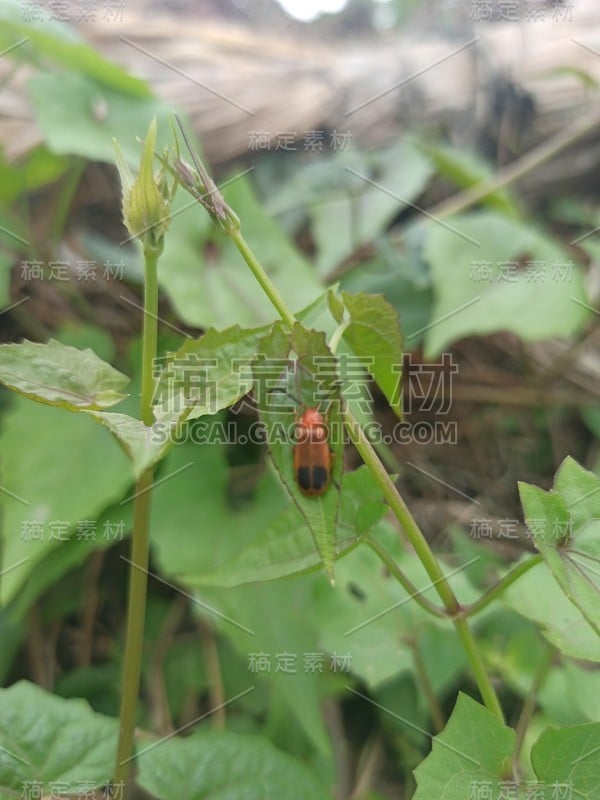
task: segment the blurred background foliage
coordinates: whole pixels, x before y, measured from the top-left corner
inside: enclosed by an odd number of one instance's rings
[[[453,388],[446,420],[456,427],[456,440],[392,443],[389,454],[407,503],[449,566],[474,560],[454,581],[462,602],[476,598],[509,562],[533,548],[518,505],[517,479],[546,485],[567,453],[597,472],[600,407],[597,309],[600,249],[598,204],[600,48],[595,3],[479,3],[349,0],[340,12],[301,22],[273,0],[96,4],[94,16],[75,13],[79,5],[0,2],[0,335],[4,343],[24,338],[89,347],[133,378],[131,394],[118,410],[136,413],[142,260],[122,226],[112,138],[134,167],[151,117],[159,120],[159,150],[169,140],[171,112],[180,112],[258,257],[293,310],[303,309],[333,283],[351,291],[382,292],[399,313],[406,343],[404,400],[407,421],[433,424],[436,412],[417,403],[428,366],[443,364]],[[265,531],[288,503],[261,448],[185,444],[175,449],[160,468],[165,480],[153,499],[153,580],[149,607],[141,725],[165,734],[254,685],[227,713],[230,730],[265,733],[345,797],[363,776],[370,798],[411,796],[413,769],[430,749],[419,729],[432,730],[449,715],[458,689],[474,693],[462,651],[447,624],[431,620],[409,602],[348,638],[349,628],[406,598],[369,550],[358,549],[339,561],[335,593],[319,573],[259,584],[249,582]],[[4,685],[24,676],[65,697],[84,697],[100,712],[116,715],[123,625],[126,537],[130,529],[132,478],[125,458],[106,431],[79,416],[2,393],[0,426],[3,550],[0,674]],[[211,327],[259,326],[275,316],[229,242],[216,233],[207,215],[180,192],[160,265],[162,354]],[[477,619],[477,632],[501,681],[502,700],[513,722],[548,656],[548,640],[567,640],[573,627],[535,602],[541,590],[532,573],[500,604]],[[598,696],[598,674],[564,658],[552,665],[539,700],[535,724],[600,721],[600,709],[581,698]],[[417,586],[425,579],[385,520],[377,531]],[[566,649],[576,659],[599,660],[597,645],[585,636]],[[250,675],[248,664],[253,653],[269,654],[271,671]],[[377,396],[374,417],[389,432],[395,417]],[[306,670],[301,663],[306,653],[325,653],[324,669]],[[297,654],[295,673],[275,668],[281,653]],[[172,587],[183,570],[195,604]],[[237,425],[250,424],[252,411],[233,409]],[[376,706],[343,689],[347,683],[368,694]],[[379,708],[401,708],[408,727]],[[349,653],[348,671],[334,660]]]

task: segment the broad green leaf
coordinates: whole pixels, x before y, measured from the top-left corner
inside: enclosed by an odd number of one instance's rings
[[[273,580],[288,575],[305,572],[320,565],[321,560],[315,548],[304,518],[295,505],[289,505],[267,527],[263,529],[245,546],[231,558],[212,571],[188,576],[187,581],[195,586],[212,585],[227,587],[256,581]],[[360,536],[370,529],[386,511],[387,507],[381,500],[380,490],[367,468],[363,466],[345,476],[336,539],[336,559],[355,546]]]
[[[397,313],[382,295],[352,294],[342,292],[343,302],[349,314],[349,324],[343,335],[346,342],[351,348],[355,355],[365,360],[365,367],[373,377],[394,411],[401,417],[401,398],[400,385],[402,370],[402,336]],[[345,377],[342,373],[341,378],[343,383]]]
[[[487,784],[493,796],[497,796],[503,784],[507,784],[511,778],[511,759],[515,738],[514,731],[504,725],[488,710],[468,696],[460,693],[454,709],[444,731],[433,739],[432,751],[414,772],[418,787],[413,800],[430,800],[437,797],[446,800],[464,800],[472,795],[474,786]]]
[[[567,456],[561,464],[555,476],[554,489],[564,500],[568,509],[574,529],[578,529],[588,524],[590,520],[600,518],[600,479],[597,475],[581,466],[572,457]]]
[[[600,507],[600,479],[579,467],[570,458],[561,468],[556,478],[554,491],[548,492],[521,482],[519,486],[526,521],[533,535],[535,543],[558,582],[567,596],[579,609],[600,635],[600,620],[598,616],[600,597],[600,516],[595,513]]]
[[[324,673],[329,672],[330,656],[323,648],[317,646],[318,607],[315,603],[315,584],[320,585],[324,591],[335,593],[322,574],[278,580],[228,588],[205,587],[195,591],[197,612],[212,619],[220,635],[227,637],[247,667],[247,680],[245,688],[254,685],[267,686],[270,694],[272,725],[280,725],[283,737],[290,724],[290,716],[305,733],[304,748],[309,742],[329,758],[331,745],[324,726],[321,706]],[[317,654],[315,667],[306,666],[311,654]],[[260,666],[259,654],[263,654],[266,665]]]
[[[321,785],[304,765],[278,750],[269,741],[257,736],[243,735],[231,732],[203,729],[184,739],[178,738],[148,746],[146,753],[142,752],[139,759],[140,769],[139,784],[161,800],[201,800],[209,797],[213,800],[263,800],[268,797],[283,800],[321,800],[329,794],[328,787]]]
[[[159,267],[159,282],[171,299],[178,314],[188,324],[207,328],[212,325],[220,328],[236,324],[246,327],[253,327],[277,320],[278,314],[258,285],[234,244],[215,230],[207,212],[180,192],[173,206],[174,210],[187,209],[173,218]],[[276,222],[266,214],[256,197],[247,178],[234,176],[222,189],[225,200],[242,220],[242,230],[246,239],[289,308],[295,312],[313,301],[324,291],[310,265],[292,245]]]
[[[27,613],[34,602],[42,593],[59,584],[66,574],[83,564],[93,551],[107,548],[120,544],[129,534],[132,527],[133,507],[131,503],[124,506],[116,503],[97,516],[91,535],[78,528],[77,522],[72,526],[67,541],[56,542],[45,551],[42,558],[31,564],[26,580],[12,600],[7,609],[7,614],[16,619],[27,618]],[[119,459],[121,454],[117,452]]]
[[[114,755],[118,731],[118,720],[94,713],[86,702],[79,700],[65,700],[49,693],[31,683],[22,681],[0,691],[0,796],[3,800],[26,796],[26,792],[36,792],[35,796],[80,792],[82,786],[99,787],[109,782],[114,766]]]
[[[370,242],[384,230],[402,210],[406,207],[422,192],[433,172],[430,161],[411,138],[407,137],[391,147],[367,157],[352,152],[339,154],[320,170],[322,185],[315,200],[309,204],[313,235],[317,248],[317,268],[320,275],[325,275],[361,246]],[[331,174],[326,178],[325,169]]]
[[[102,360],[90,349],[80,350],[64,345],[53,339],[46,344],[28,342],[0,345],[0,382],[12,389],[39,402],[78,411],[85,409],[102,409],[115,404],[125,397],[122,391],[129,381],[127,377]]]
[[[305,330],[300,324],[295,324],[291,338],[279,322],[273,328],[271,333],[262,340],[254,367],[256,394],[261,419],[264,424],[266,439],[274,464],[287,491],[308,525],[330,581],[333,581],[336,531],[342,473],[344,436],[336,383],[335,360],[327,346],[323,332]],[[322,411],[329,431],[328,444],[332,454],[332,475],[331,482],[325,493],[319,496],[305,497],[298,486],[293,463],[295,449],[294,430],[298,416],[304,408],[297,409],[298,401],[305,407],[319,407],[324,399],[330,406]],[[289,389],[288,356],[292,348],[300,363],[294,367],[293,388]],[[294,400],[271,392],[277,388],[296,396]]]
[[[3,604],[11,600],[38,563],[65,538],[100,538],[102,534],[95,521],[101,511],[121,498],[123,493],[131,483],[131,471],[126,458],[107,431],[83,414],[71,414],[65,410],[31,402],[25,398],[15,397],[12,407],[4,416],[0,431],[1,475],[2,490],[0,501],[3,519],[3,540],[1,590]]]
[[[135,77],[118,65],[105,59],[96,51],[83,42],[73,28],[54,20],[25,22],[24,4],[7,0],[1,0],[0,5],[0,50],[11,52],[11,56],[20,60],[30,60],[34,62],[44,62],[48,59],[71,70],[88,75],[107,86],[128,93],[133,97],[148,97],[150,92],[145,81]],[[28,40],[22,47],[14,48],[15,43],[24,38]],[[69,73],[65,73],[61,78],[53,78],[57,84]]]
[[[586,619],[577,607],[570,601],[545,563],[541,563],[532,568],[515,583],[509,587],[501,599],[518,613],[538,623],[547,639],[565,655],[600,663],[600,638],[594,628]]]
[[[200,420],[206,441],[214,440],[212,444],[186,441],[173,448],[161,465],[152,499],[151,539],[155,549],[155,557],[163,572],[186,583],[200,573],[208,573],[218,569],[232,559],[271,523],[273,516],[281,512],[289,503],[275,477],[268,469],[257,483],[253,502],[238,510],[231,505],[228,494],[228,485],[232,477],[228,469],[225,446],[227,430],[222,416]]]
[[[89,413],[92,418],[99,422],[111,432],[122,447],[132,463],[134,474],[137,479],[148,468],[158,462],[165,454],[172,442],[171,434],[175,424],[159,421],[149,428],[141,421],[126,414],[110,412],[91,411],[84,412]]]
[[[151,120],[155,117],[162,123],[158,150],[162,148],[168,134],[167,120],[170,112],[164,104],[146,95],[134,97],[129,93],[111,87],[84,75],[71,72],[58,77],[51,73],[41,73],[30,77],[28,84],[38,123],[48,147],[55,154],[81,156],[90,160],[98,160],[113,163],[115,157],[113,138],[117,140],[127,162],[137,166],[140,160],[141,146],[135,137],[144,138]]]
[[[425,339],[426,355],[433,356],[458,339],[470,335],[481,335],[506,329],[527,341],[540,340],[554,336],[569,336],[578,331],[589,315],[581,270],[570,259],[568,254],[550,240],[547,234],[539,231],[531,225],[514,221],[494,212],[477,212],[451,218],[428,228],[424,254],[429,263],[436,297]]]
[[[323,588],[319,606],[320,643],[328,652],[350,653],[352,672],[370,687],[376,687],[399,674],[413,669],[413,654],[405,639],[413,640],[430,627],[448,630],[452,627],[448,621],[434,618],[425,611],[384,568],[378,556],[366,544],[362,544],[336,563],[336,589],[332,593]],[[417,556],[404,553],[397,532],[386,528],[381,523],[371,535],[381,541],[404,573],[427,599],[439,606],[440,600]],[[444,566],[444,572],[448,575],[450,584],[461,602],[468,603],[478,596],[460,568],[451,569]]]
[[[251,390],[253,382],[251,365],[255,357],[260,341],[267,331],[266,327],[254,329],[243,329],[236,325],[221,332],[211,328],[197,340],[188,339],[179,350],[161,361],[162,370],[155,395],[156,404],[154,410],[157,419],[176,419],[184,416],[189,420],[208,414],[213,414],[232,405]]]
[[[600,723],[550,728],[544,731],[532,748],[531,759],[537,777],[542,784],[548,787],[556,787],[556,797],[562,796],[557,792],[562,791],[564,796],[575,797],[585,800],[595,800],[600,794]]]

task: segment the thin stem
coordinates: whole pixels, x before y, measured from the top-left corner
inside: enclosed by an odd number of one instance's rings
[[[292,313],[288,309],[283,299],[265,272],[262,266],[256,258],[240,231],[230,232],[230,236],[246,262],[257,281],[287,326],[291,329],[296,320]]]
[[[529,692],[521,711],[515,730],[515,746],[513,754],[513,772],[518,774],[519,770],[518,766],[521,752],[524,742],[526,733],[532,716],[535,709],[539,692],[547,676],[553,661],[555,653],[554,649],[549,647],[545,657],[541,663],[535,675]]]
[[[445,610],[437,606],[425,597],[402,571],[384,546],[371,536],[367,536],[363,540],[379,557],[389,571],[403,587],[408,595],[408,599],[413,599],[425,610],[429,613],[441,618],[448,619],[448,615]]]
[[[151,426],[154,421],[152,406],[154,391],[154,382],[153,367],[157,352],[158,304],[158,290],[157,267],[158,261],[163,249],[161,240],[161,246],[144,248],[145,268],[144,303],[142,359],[141,408],[141,418],[145,425]]]
[[[364,432],[349,409],[345,408],[343,414],[345,426],[357,451],[376,479],[392,511],[400,523],[425,569],[457,631],[469,660],[483,700],[487,708],[503,721],[503,714],[478,648],[466,619],[457,617],[461,608],[452,590],[424,536],[403,500]],[[287,326],[291,329],[296,320],[275,288],[238,229],[228,233],[259,283]]]
[[[495,598],[501,594],[513,583],[520,577],[543,560],[542,554],[535,554],[525,561],[519,564],[511,570],[500,580],[489,589],[476,601],[468,605],[464,605],[459,613],[459,617],[467,617],[472,616],[478,613],[490,604]]]
[[[421,686],[430,709],[434,726],[436,732],[439,733],[444,729],[445,721],[443,713],[435,693],[419,650],[417,641],[414,640],[411,647],[413,654],[413,658],[416,674],[421,683]]]
[[[479,649],[466,619],[458,616],[460,606],[435,557],[422,533],[364,433],[347,408],[343,413],[346,425],[353,443],[364,462],[369,467],[376,478],[392,511],[400,523],[416,553],[427,572],[460,638],[468,658],[483,701],[487,708],[504,722],[503,713],[487,672]]]
[[[596,129],[600,121],[598,113],[576,120],[572,125],[560,131],[538,146],[492,176],[487,180],[453,196],[428,210],[428,218],[422,222],[426,224],[433,219],[444,219],[450,216],[461,212],[483,200],[491,194],[512,184],[552,159],[560,152],[583,136]],[[403,234],[397,234],[393,238],[398,238]]]
[[[123,672],[119,738],[117,749],[114,782],[116,786],[123,787],[123,800],[130,796],[130,777],[133,755],[136,714],[141,677],[149,554],[149,534],[151,491],[154,471],[152,467],[144,471],[136,483],[132,537],[126,636]],[[141,414],[142,421],[148,426],[153,422],[152,403],[154,388],[153,366],[157,351],[157,325],[158,299],[157,264],[163,245],[156,247],[144,247],[145,265],[144,314],[143,327]]]

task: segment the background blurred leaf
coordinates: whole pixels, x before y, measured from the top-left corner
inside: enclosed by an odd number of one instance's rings
[[[435,297],[429,329],[426,334],[426,354],[432,357],[461,337],[508,330],[527,341],[574,334],[589,316],[581,272],[564,251],[530,224],[515,222],[493,212],[476,212],[468,215],[454,217],[430,228],[426,239],[425,254],[431,266]],[[524,267],[515,268],[509,279],[503,278],[502,264],[526,258],[538,272],[536,277]],[[480,265],[490,265],[490,277],[482,277]]]

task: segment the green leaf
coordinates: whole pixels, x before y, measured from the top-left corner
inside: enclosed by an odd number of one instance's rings
[[[450,630],[449,621],[435,619],[416,603],[393,576],[382,570],[381,560],[370,548],[363,544],[350,552],[336,564],[336,590],[330,591],[323,587],[319,605],[320,644],[329,652],[350,653],[352,672],[370,687],[376,687],[403,672],[413,671],[413,654],[405,639],[411,640],[429,628]],[[381,540],[402,571],[425,597],[435,604],[440,602],[428,576],[416,556],[404,553],[397,533],[380,522],[372,536]],[[479,595],[465,578],[464,571],[444,567],[444,571],[449,577],[450,584],[461,602],[469,603]]]
[[[566,595],[579,609],[600,635],[600,622],[598,618],[598,609],[600,602],[600,486],[600,479],[577,465],[570,459],[564,462],[556,477],[554,490],[550,493],[521,482],[519,486],[526,521],[533,535],[537,547]]]
[[[136,97],[80,74],[68,73],[59,77],[51,73],[41,73],[30,77],[28,84],[38,123],[48,147],[55,154],[79,155],[90,160],[97,160],[113,163],[115,158],[113,138],[118,141],[127,162],[137,166],[140,159],[141,147],[135,136],[143,138],[153,117],[157,117],[162,123],[163,136],[159,138],[159,150],[166,141],[168,126],[165,124],[171,111],[159,101],[145,96]]]
[[[101,538],[102,528],[95,527],[95,521],[101,511],[121,498],[123,493],[131,483],[131,471],[126,458],[108,433],[84,414],[76,414],[16,397],[10,411],[4,415],[0,436],[0,451],[2,455],[2,491],[0,499],[3,522],[2,582],[2,604],[11,600],[41,559],[59,545],[62,538],[78,537],[78,526],[91,524],[95,532],[92,538]]]
[[[400,252],[386,239],[378,240],[377,250],[373,258],[363,261],[340,278],[341,287],[346,291],[354,293],[363,291],[369,294],[383,294],[388,302],[396,309],[401,322],[402,330],[406,332],[424,331],[430,318],[433,299],[429,269],[420,256],[420,243],[418,253],[411,249],[407,241],[407,250]],[[412,350],[416,347],[422,338],[422,333],[418,334],[413,333],[410,343]]]
[[[279,316],[259,287],[232,241],[216,232],[205,210],[189,203],[189,199],[180,192],[173,205],[174,215],[159,268],[159,281],[173,303],[178,315],[188,324],[203,327],[240,324],[244,327],[253,327],[274,321]],[[243,220],[243,234],[291,311],[297,311],[313,301],[324,291],[310,265],[292,245],[278,224],[266,214],[245,177],[234,177],[222,190],[225,200]]]
[[[600,638],[594,628],[586,619],[580,611],[568,598],[546,564],[542,563],[535,566],[507,589],[503,596],[503,602],[523,616],[533,620],[539,624],[545,637],[565,655],[600,663]]]
[[[370,157],[355,153],[342,153],[320,167],[317,179],[321,184],[315,198],[309,205],[313,236],[317,247],[317,268],[320,275],[325,275],[362,245],[370,242],[388,226],[402,209],[421,193],[433,172],[430,162],[412,138],[406,137],[395,145]]]
[[[162,370],[155,395],[156,402],[154,412],[157,419],[177,419],[184,415],[188,420],[208,414],[213,414],[232,405],[251,390],[253,382],[251,366],[261,339],[265,334],[268,328],[243,329],[236,325],[221,332],[211,328],[198,340],[187,340],[180,349],[162,361]]]
[[[288,493],[304,518],[311,532],[329,578],[333,582],[336,530],[343,462],[343,428],[336,385],[335,359],[327,346],[323,332],[308,331],[297,322],[290,337],[281,323],[275,323],[271,333],[262,340],[254,367],[257,402],[273,462]],[[293,461],[295,444],[292,438],[298,414],[297,401],[304,405],[305,398],[309,398],[305,407],[316,407],[324,397],[330,405],[325,415],[329,433],[328,443],[332,454],[331,483],[323,495],[307,497],[301,492],[297,482]],[[281,403],[274,402],[272,390],[279,387],[287,391],[287,386],[281,384],[290,374],[286,374],[290,349],[294,350],[301,365],[295,367],[296,385],[289,391],[297,395],[293,404],[288,397]]]
[[[366,368],[373,377],[394,411],[401,417],[401,398],[400,385],[402,370],[402,336],[397,313],[382,295],[354,294],[342,292],[343,302],[349,314],[350,322],[343,335],[345,340],[356,356],[366,359]],[[345,376],[341,374],[342,384]]]
[[[312,745],[322,754],[331,757],[331,744],[325,728],[321,706],[323,687],[323,673],[328,671],[329,657],[317,644],[318,607],[314,604],[315,588],[317,584],[325,591],[335,593],[321,574],[227,588],[205,587],[195,592],[197,613],[210,616],[220,635],[227,636],[248,669],[245,687],[255,685],[268,688],[271,725],[277,724],[277,717],[281,717],[281,731],[284,738],[291,723],[290,717],[306,735],[302,746]],[[312,653],[320,654],[322,659],[314,670],[306,666],[305,656]],[[263,653],[270,668],[265,672],[256,665],[257,655]],[[280,659],[280,654],[287,654],[288,658]]]
[[[38,796],[81,791],[81,786],[101,786],[109,782],[114,765],[114,758],[118,729],[118,720],[94,713],[85,701],[77,700],[65,700],[48,693],[36,685],[21,681],[6,689],[0,689],[0,794],[1,798],[23,797],[26,790]]]
[[[26,57],[35,62],[47,59],[76,72],[88,75],[104,85],[127,93],[134,97],[150,97],[150,91],[145,81],[135,77],[123,68],[99,55],[94,49],[83,43],[73,28],[53,20],[46,22],[33,21],[27,24],[23,21],[23,12],[24,6],[20,3],[3,0],[0,4],[0,51],[12,51],[11,56],[20,60]],[[15,43],[25,37],[29,40],[23,47],[13,48]],[[56,76],[52,79],[60,86],[63,77],[69,77],[68,71],[59,80]]]
[[[126,414],[109,412],[85,411],[94,419],[99,422],[113,434],[128,456],[132,463],[135,477],[138,478],[146,469],[155,464],[163,457],[172,443],[171,432],[174,425],[159,421],[149,428],[141,421]]]
[[[140,769],[139,784],[161,800],[199,800],[209,797],[213,800],[233,800],[237,798],[248,800],[263,800],[268,797],[283,800],[321,800],[329,794],[328,787],[319,784],[304,765],[276,749],[271,743],[259,736],[242,735],[227,731],[201,730],[188,737],[161,742],[159,748],[149,744],[146,753],[142,752],[139,758]]]
[[[127,377],[102,360],[90,349],[80,350],[64,345],[53,339],[46,344],[28,342],[0,345],[0,382],[12,389],[39,402],[78,411],[85,409],[102,409],[115,404],[126,396],[120,391],[130,382]]]
[[[165,573],[184,582],[192,581],[195,575],[213,571],[235,558],[241,549],[248,545],[288,503],[275,476],[268,471],[257,482],[252,503],[238,511],[229,503],[228,484],[231,479],[226,460],[224,447],[217,444],[197,443],[192,440],[180,444],[172,449],[161,465],[158,482],[153,491],[152,507],[151,536],[157,561]],[[216,429],[221,442],[225,441],[225,429],[222,416],[201,420],[207,440],[214,439]]]
[[[453,342],[468,335],[480,335],[501,330],[508,330],[529,342],[556,336],[570,336],[580,328],[589,315],[581,270],[571,262],[567,253],[551,241],[546,233],[493,212],[477,212],[452,218],[429,228],[426,239],[425,255],[431,266],[432,279],[436,297],[425,339],[426,356],[436,355]]]
[[[473,795],[473,786],[485,784],[489,785],[493,795],[500,791],[500,784],[506,782],[511,774],[510,765],[515,739],[515,732],[501,723],[496,716],[468,696],[460,693],[454,709],[444,731],[434,738],[431,752],[414,772],[418,787],[413,800],[430,800],[437,797],[446,800],[463,800]]]
[[[585,800],[594,800],[599,796],[600,788],[600,724],[593,723],[584,725],[566,726],[559,729],[549,728],[544,731],[532,748],[531,755],[532,762],[537,778],[547,786],[558,786],[558,791],[569,792],[568,796],[576,797]]]
[[[289,505],[266,527],[259,531],[253,539],[219,567],[208,572],[188,576],[187,581],[195,586],[212,585],[228,587],[250,582],[272,580],[285,576],[305,572],[320,565],[321,559],[315,549],[305,520],[295,505]],[[351,549],[362,535],[370,530],[387,510],[387,506],[381,501],[380,488],[364,465],[354,472],[346,474],[341,499],[340,517],[337,528],[336,549],[336,558]]]

